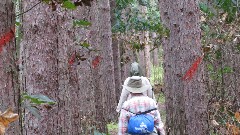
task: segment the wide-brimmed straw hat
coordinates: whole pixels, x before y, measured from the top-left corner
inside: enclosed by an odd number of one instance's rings
[[[138,76],[134,76],[130,77],[130,78],[127,84],[128,85],[123,85],[123,87],[127,90],[132,93],[142,93],[151,87],[149,86],[151,85],[143,85],[142,78]]]

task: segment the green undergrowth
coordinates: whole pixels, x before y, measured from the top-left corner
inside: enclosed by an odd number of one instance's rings
[[[161,115],[161,118],[164,124],[166,121],[166,116],[165,101],[165,96],[161,91],[158,95],[157,93],[156,99],[157,97],[156,101],[157,100],[159,107],[159,111]]]
[[[114,122],[109,123],[107,126],[108,130],[109,134],[108,132],[109,135],[113,135],[117,134],[118,130],[118,124]]]
[[[151,84],[162,84],[163,82],[163,67],[161,66],[152,66],[151,69],[151,73],[150,80]]]
[[[163,93],[162,92],[158,94],[156,98],[158,99],[156,99],[158,103],[165,104],[165,97]]]
[[[112,122],[108,124],[107,127],[109,131],[116,130],[118,127],[117,123]]]

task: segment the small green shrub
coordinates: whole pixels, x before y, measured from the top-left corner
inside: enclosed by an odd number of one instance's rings
[[[163,67],[161,66],[152,66],[151,71],[151,75],[150,80],[151,84],[162,84],[163,82]]]

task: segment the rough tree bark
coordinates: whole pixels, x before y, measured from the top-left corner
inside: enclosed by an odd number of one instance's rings
[[[155,66],[159,66],[159,59],[158,56],[159,58],[158,54],[159,50],[158,52],[159,48],[155,48],[153,51],[153,65]]]
[[[95,123],[94,120],[95,112],[94,93],[92,83],[93,83],[91,70],[90,59],[84,61],[76,60],[71,64],[70,60],[74,54],[86,57],[89,52],[84,52],[82,48],[79,48],[79,44],[76,45],[75,42],[78,37],[84,38],[86,34],[82,29],[73,27],[72,20],[73,18],[80,19],[85,19],[89,17],[88,13],[89,9],[84,10],[66,11],[59,6],[56,11],[52,11],[51,6],[44,4],[40,4],[27,13],[23,17],[23,27],[24,33],[23,40],[21,44],[21,56],[23,65],[21,90],[27,92],[30,94],[43,94],[50,97],[58,103],[50,109],[44,108],[40,108],[42,118],[38,120],[27,111],[25,115],[25,126],[23,131],[25,135],[40,134],[47,134],[51,135],[58,134],[62,135],[69,134],[92,134],[91,130]],[[29,9],[35,1],[31,0],[23,1],[23,10]]]
[[[69,99],[69,95],[65,92],[68,90],[59,89],[59,85],[61,88],[61,84],[59,84],[58,78],[62,78],[58,74],[58,63],[59,61],[57,57],[59,53],[58,50],[58,41],[57,34],[57,25],[62,23],[58,19],[57,14],[52,12],[51,8],[45,4],[40,4],[23,15],[23,33],[24,33],[22,41],[20,45],[21,46],[20,55],[22,64],[21,79],[22,82],[21,89],[22,92],[26,92],[30,94],[43,94],[49,97],[58,102],[58,107],[55,107],[49,110],[45,108],[41,109],[41,114],[42,118],[38,119],[32,115],[27,111],[24,117],[24,121],[23,134],[27,135],[34,134],[47,134],[60,133],[59,130],[61,130],[61,133],[66,133],[66,127],[72,125],[67,121],[65,121],[66,125],[59,126],[63,123],[60,119],[62,113],[66,109],[64,105],[69,105],[66,99]],[[22,2],[23,11],[25,11],[33,6],[36,1],[32,0]],[[63,116],[62,120],[66,120]],[[67,117],[69,113],[65,115]],[[57,132],[57,127],[59,129]]]
[[[152,52],[152,62],[153,66],[157,66],[158,68],[159,64],[159,48],[161,47],[159,47],[155,48]],[[152,38],[155,39],[156,39],[156,35],[157,36],[155,32],[153,33],[152,34]],[[152,45],[152,48],[154,48],[154,45]]]
[[[134,56],[133,50],[131,49],[129,44],[123,41],[119,41],[120,45],[120,56],[121,60],[120,58],[121,66],[121,80],[123,85],[123,81],[124,82],[126,78],[130,76],[130,69],[131,63],[135,62],[136,61],[137,61]]]
[[[146,66],[145,70],[146,72],[145,71],[145,76],[148,78],[150,78],[151,72],[151,67],[150,52],[150,45],[148,44],[149,36],[149,32],[144,32],[143,36],[144,35],[145,46],[144,51],[144,57]]]
[[[142,51],[139,51],[138,55],[139,59],[139,64],[143,72],[143,76],[146,76],[146,64],[145,57],[144,50],[140,50]]]
[[[110,13],[110,4],[109,0],[104,0],[106,1],[97,1],[94,9],[92,9],[93,13],[92,14],[92,25],[95,26],[91,31],[92,31],[97,34],[96,38],[92,38],[93,42],[92,45],[100,51],[96,53],[92,53],[92,58],[94,59],[98,56],[100,57],[100,61],[99,66],[93,69],[93,77],[95,84],[94,83],[95,99],[95,105],[97,114],[96,117],[96,122],[103,122],[97,127],[101,132],[105,132],[107,131],[106,127],[106,123],[111,121],[112,120],[116,119],[116,115],[115,111],[117,102],[115,92],[115,85],[113,59],[113,53],[111,45],[112,45],[111,21],[110,18],[111,18]]]
[[[120,56],[119,43],[118,39],[117,39],[113,37],[112,39],[113,43],[112,42],[113,54],[114,70],[115,86],[116,97],[117,103],[120,97],[122,86],[121,73],[121,69]]]
[[[79,133],[84,134],[93,134],[81,131],[91,128],[95,125],[100,132],[107,132],[106,124],[112,120],[116,119],[116,115],[115,110],[117,103],[115,92],[113,57],[112,47],[110,15],[110,5],[108,0],[105,1],[94,1],[91,7],[85,10],[68,12],[57,6],[57,11],[52,11],[51,7],[45,4],[41,4],[34,8],[23,16],[23,28],[24,32],[23,41],[21,47],[22,66],[24,70],[22,72],[22,90],[31,94],[43,94],[48,96],[56,101],[57,105],[52,107],[51,109],[41,108],[41,113],[42,119],[36,120],[27,110],[25,116],[25,121],[24,134],[75,134]],[[80,28],[77,30],[72,28],[72,22],[71,18],[84,19],[88,19],[92,24],[89,31],[82,32]],[[78,33],[83,40],[86,37],[93,50],[85,53],[82,48],[77,47],[73,45]],[[89,59],[72,66],[69,66],[69,60],[74,53],[81,56],[84,55]],[[23,1],[23,9],[25,11],[33,6],[34,0]],[[90,124],[86,126],[80,125],[91,121],[92,117],[94,125]]]
[[[198,0],[161,0],[160,3],[160,11],[162,19],[165,25],[169,28],[170,32],[170,36],[168,44],[163,44],[164,56],[164,82],[166,98],[166,108],[167,112],[166,125],[166,130],[169,135],[203,135],[208,134],[207,129],[207,120],[206,109],[207,105],[205,91],[206,93],[206,87],[204,83],[204,73],[203,64],[200,64],[196,73],[191,80],[187,81],[183,80],[182,78],[191,65],[196,59],[198,57],[202,55],[200,40],[200,32]]]
[[[120,54],[120,47],[119,47],[120,45],[119,40],[118,38],[113,36],[112,39],[112,43],[113,57],[114,67],[114,71],[115,85],[116,97],[117,103],[120,97],[122,85],[121,76],[121,71]],[[116,6],[116,4],[115,0],[111,0],[110,2],[111,14],[111,26],[113,26],[115,24],[116,18],[114,14],[114,10]]]
[[[16,66],[16,48],[14,38],[11,39],[11,40],[3,45],[1,43],[0,47],[1,48],[0,53],[0,105],[0,111],[2,112],[6,110],[6,109],[10,107],[17,113],[19,109],[19,99],[18,78],[18,70]],[[0,3],[0,21],[0,38],[4,37],[4,35],[14,29],[15,25],[15,14],[14,5],[12,1],[10,0],[1,0]],[[10,135],[15,134],[20,132],[19,124],[18,122],[14,122],[6,131],[6,135]],[[0,42],[4,41],[2,40],[0,41]]]
[[[150,51],[149,36],[149,31],[144,31],[142,32],[141,41],[144,45],[144,65],[145,77],[150,78],[151,64],[150,55]],[[145,6],[140,6],[140,8],[143,14],[146,14],[147,12],[147,7]]]

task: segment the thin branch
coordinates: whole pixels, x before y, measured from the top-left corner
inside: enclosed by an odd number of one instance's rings
[[[155,46],[153,48],[148,51],[151,52],[155,49],[159,47]]]
[[[17,15],[16,16],[16,17],[24,14],[28,12],[41,3],[43,1],[41,1],[37,3],[33,6],[27,10]]]

